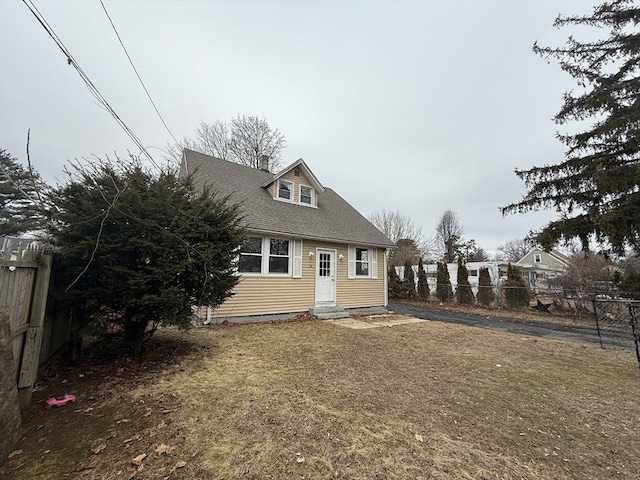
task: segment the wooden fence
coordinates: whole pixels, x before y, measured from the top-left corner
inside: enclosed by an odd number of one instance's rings
[[[40,362],[40,352],[44,327],[44,321],[52,262],[52,256],[46,253],[37,243],[30,240],[2,237],[0,245],[0,313],[4,313],[0,318],[8,319],[12,346],[18,392],[21,408],[25,408],[29,405]]]

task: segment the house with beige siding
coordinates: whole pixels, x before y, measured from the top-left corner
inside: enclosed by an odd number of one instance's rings
[[[301,158],[276,173],[269,172],[267,158],[263,157],[260,169],[248,167],[189,150],[184,150],[180,174],[194,174],[195,182],[208,185],[220,195],[229,197],[231,202],[239,203],[243,216],[243,225],[248,232],[238,258],[239,281],[232,297],[208,314],[213,318],[234,318],[310,311],[321,314],[339,316],[349,309],[387,306],[387,283],[386,250],[394,244],[331,188],[325,187]]]

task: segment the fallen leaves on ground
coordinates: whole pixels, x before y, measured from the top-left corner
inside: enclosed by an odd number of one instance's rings
[[[131,460],[131,464],[138,466],[142,465],[142,463],[147,456],[146,452],[141,454],[135,457]]]
[[[91,452],[95,455],[96,455],[106,448],[107,444],[106,443],[102,443],[91,450]]]
[[[93,471],[97,466],[98,465],[98,461],[94,461],[89,464],[83,467],[79,470],[78,471],[78,477],[82,477],[89,474],[93,472]]]
[[[165,444],[161,444],[156,447],[155,452],[162,455],[163,454],[169,454],[173,452],[175,448],[176,447],[169,445]]]
[[[10,452],[8,456],[8,458],[12,458],[16,456],[21,455],[23,452],[23,450],[15,450],[11,452]]]

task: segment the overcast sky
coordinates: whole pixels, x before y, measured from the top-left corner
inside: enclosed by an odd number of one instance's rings
[[[531,47],[536,40],[543,45],[560,46],[574,30],[552,28],[556,15],[590,13],[596,1],[328,2],[172,2],[103,0],[141,76],[175,137],[191,136],[200,121],[228,120],[239,113],[264,117],[285,135],[288,143],[283,155],[284,165],[302,157],[325,186],[333,188],[364,215],[382,209],[402,211],[431,235],[441,214],[448,208],[458,213],[466,234],[489,252],[556,217],[553,211],[501,217],[499,207],[519,200],[527,190],[512,170],[562,161],[564,150],[551,119],[561,106],[562,93],[576,87],[572,77],[532,53]],[[99,107],[63,54],[21,1],[0,0],[0,147],[24,162],[27,129],[31,128],[31,160],[47,181],[64,178],[62,170],[68,159],[135,151],[133,144],[108,113]],[[98,0],[33,2],[108,102],[159,161],[170,138],[141,87]]]

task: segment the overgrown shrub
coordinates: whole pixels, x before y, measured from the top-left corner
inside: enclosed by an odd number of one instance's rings
[[[238,279],[234,272],[237,252],[244,238],[239,207],[209,190],[196,187],[192,176],[180,177],[177,171],[168,167],[158,171],[147,169],[136,157],[124,162],[102,160],[70,170],[68,181],[54,192],[56,211],[49,232],[51,241],[57,248],[56,270],[61,284],[65,286],[64,300],[81,312],[80,327],[97,329],[105,339],[110,339],[125,352],[139,354],[145,341],[159,325],[175,325],[186,329],[190,326],[193,305],[209,305],[215,308],[231,296]]]

